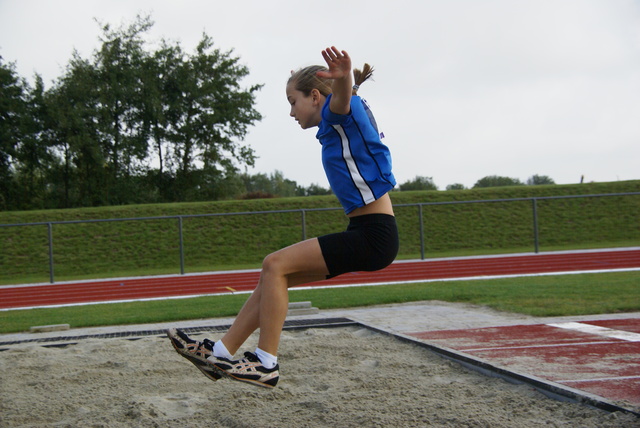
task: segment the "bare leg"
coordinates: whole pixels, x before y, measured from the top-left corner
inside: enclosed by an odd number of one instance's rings
[[[229,352],[234,355],[244,342],[258,327],[260,330],[259,348],[276,356],[279,344],[280,336],[288,310],[288,288],[300,284],[325,279],[328,271],[321,252],[318,240],[314,238],[293,245],[271,254],[265,258],[258,285],[241,310],[233,324],[222,340]]]
[[[257,287],[245,303],[228,331],[221,340],[231,355],[234,355],[247,338],[259,327],[259,318],[262,275]]]

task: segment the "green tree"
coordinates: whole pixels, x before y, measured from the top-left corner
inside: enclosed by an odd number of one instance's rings
[[[270,175],[270,179],[274,194],[284,197],[289,197],[296,196],[298,188],[298,186],[296,182],[290,179],[286,179],[281,171],[276,171]]]
[[[20,78],[15,70],[15,63],[6,64],[0,55],[0,209],[11,208],[16,201],[18,194],[13,186],[15,161],[17,149],[22,138],[22,127],[21,123],[27,112],[26,94],[28,89],[25,80]]]
[[[527,185],[554,185],[555,183],[553,179],[548,176],[541,176],[536,174],[527,179]]]
[[[241,175],[243,181],[244,187],[246,193],[257,193],[259,192],[268,194],[273,195],[271,182],[267,174],[261,173],[256,174],[252,175],[245,173]]]
[[[47,195],[49,179],[48,174],[54,160],[49,147],[49,123],[48,112],[45,102],[45,92],[43,80],[40,76],[36,74],[34,87],[28,89],[26,96],[26,109],[20,120],[21,125],[20,140],[16,148],[15,184],[22,198],[13,208],[24,209],[47,208]]]
[[[438,189],[434,182],[432,177],[417,176],[412,180],[410,180],[400,185],[399,188],[401,191],[418,190],[438,190]]]
[[[179,45],[170,46],[166,41],[162,41],[161,47],[150,55],[145,58],[142,71],[145,84],[143,85],[144,119],[144,126],[148,129],[150,151],[157,160],[158,168],[151,176],[159,193],[163,200],[173,200],[174,188],[175,182],[171,167],[167,168],[165,163],[170,159],[167,155],[169,148],[168,136],[170,129],[170,125],[179,115],[180,100],[182,95],[179,88],[180,78],[180,70],[184,61],[184,53]]]
[[[465,190],[466,188],[463,184],[459,183],[453,183],[455,184],[450,184],[446,186],[446,190],[448,191],[453,190]]]
[[[232,56],[232,51],[223,52],[214,48],[212,39],[204,34],[193,55],[187,58],[175,71],[177,79],[173,82],[176,86],[177,99],[173,100],[173,108],[168,118],[167,140],[172,144],[170,152],[176,169],[176,176],[179,186],[187,197],[198,190],[198,177],[206,177],[208,186],[214,185],[218,181],[237,172],[239,165],[254,166],[255,157],[253,149],[240,143],[246,134],[249,126],[262,119],[260,113],[254,109],[255,94],[263,85],[255,85],[243,90],[238,83],[249,74],[248,68],[239,63],[239,58]],[[201,172],[196,172],[198,162],[202,165]]]
[[[140,194],[135,177],[140,171],[140,165],[147,156],[147,130],[144,126],[142,95],[143,80],[141,74],[144,53],[142,34],[152,26],[149,18],[139,18],[128,27],[114,30],[108,25],[102,25],[101,47],[95,51],[90,59],[84,59],[75,51],[65,71],[46,95],[47,112],[50,119],[50,144],[53,148],[57,161],[50,171],[54,181],[53,192],[62,198],[64,206],[91,206],[128,203],[134,202]]]
[[[332,190],[329,188],[324,188],[318,184],[314,183],[305,189],[302,189],[303,193],[298,196],[305,196],[324,195],[328,195],[332,194]]]
[[[144,61],[147,54],[143,49],[144,43],[142,35],[151,28],[153,24],[149,17],[138,17],[134,23],[127,27],[114,30],[108,25],[103,26],[102,47],[94,54],[93,75],[99,118],[98,126],[101,146],[107,162],[108,173],[107,202],[111,204],[128,203],[137,190],[132,184],[131,176],[139,172],[140,162],[147,158],[148,148],[148,127],[144,126],[144,120],[143,81]]]
[[[196,200],[227,198],[242,193],[243,187],[238,171],[240,166],[252,166],[255,160],[254,151],[242,142],[250,126],[263,118],[254,107],[256,94],[262,85],[241,88],[240,81],[250,73],[231,52],[214,49],[212,40],[205,34],[192,55],[185,54],[180,46],[163,41],[158,49],[149,53],[143,37],[153,24],[149,17],[138,17],[132,24],[115,29],[102,24],[101,44],[88,59],[75,52],[61,77],[46,91],[39,77],[33,90],[15,73],[14,66],[0,61],[0,208],[18,208],[18,194],[23,207],[65,207],[146,202]],[[286,192],[291,183],[279,176],[279,191]]]
[[[474,184],[473,188],[499,187],[502,186],[515,186],[524,185],[519,179],[494,175],[492,176],[487,176],[479,180]]]
[[[285,197],[297,196],[299,193],[299,187],[295,181],[284,178],[283,172],[277,170],[269,175],[263,173],[259,173],[254,175],[244,174],[242,176],[246,193],[266,194],[274,196]]]
[[[89,61],[80,57],[78,53],[74,52],[72,59],[68,65],[65,74],[57,80],[52,88],[46,93],[45,100],[51,120],[50,130],[52,147],[57,161],[51,174],[55,179],[54,191],[63,207],[86,206],[96,206],[108,204],[109,183],[108,176],[109,172],[108,161],[101,138],[100,123],[101,116],[95,81],[95,69]]]

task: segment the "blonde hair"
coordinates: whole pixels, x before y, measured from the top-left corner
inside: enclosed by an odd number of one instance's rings
[[[353,70],[354,78],[354,86],[352,91],[352,95],[356,95],[359,88],[362,83],[367,80],[372,76],[374,69],[372,66],[367,63],[365,63],[362,70],[356,69]]]
[[[313,65],[301,69],[292,73],[286,84],[294,83],[294,89],[302,92],[305,96],[309,96],[313,89],[316,89],[325,97],[332,93],[332,79],[322,78],[317,76],[317,71],[328,71],[326,67],[318,65]],[[372,76],[374,68],[365,62],[363,69],[353,69],[354,81],[352,95],[356,95],[361,84]]]

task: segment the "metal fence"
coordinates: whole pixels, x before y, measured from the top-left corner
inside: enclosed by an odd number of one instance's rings
[[[539,254],[540,248],[538,205],[539,201],[565,200],[592,198],[614,197],[625,196],[640,196],[640,192],[628,192],[624,193],[597,194],[583,195],[559,196],[536,197],[503,199],[478,200],[468,201],[455,201],[423,203],[415,204],[396,205],[393,207],[413,206],[417,206],[420,228],[420,243],[421,259],[425,260],[425,244],[424,221],[424,207],[475,204],[527,202],[531,205],[531,221],[532,243],[534,252]],[[640,222],[640,211],[637,215],[638,222]],[[636,224],[640,227],[640,223]]]
[[[425,217],[427,213],[441,207],[468,206],[484,204],[505,204],[522,203],[529,206],[527,217],[529,225],[523,225],[525,234],[529,234],[529,247],[537,254],[540,250],[540,233],[541,227],[539,215],[539,208],[540,204],[547,201],[572,200],[595,198],[629,197],[634,198],[640,197],[640,192],[620,193],[562,196],[535,197],[525,198],[437,202],[429,202],[394,205],[397,217],[408,216],[404,213],[416,210],[413,215],[418,223],[419,230],[418,237],[420,258],[425,259],[429,232],[425,226],[425,222],[430,223]],[[99,223],[107,223],[131,221],[175,221],[177,230],[177,244],[179,255],[180,274],[185,274],[185,243],[183,229],[184,221],[188,219],[211,217],[244,216],[283,214],[299,214],[301,240],[306,239],[308,234],[308,214],[329,211],[341,211],[341,208],[319,208],[315,209],[301,209],[223,213],[145,217],[43,222],[7,224],[0,225],[0,229],[7,228],[43,226],[47,226],[48,263],[49,279],[50,283],[55,283],[54,246],[53,232],[54,226]],[[622,235],[628,235],[633,239],[640,234],[640,213],[635,212],[630,219],[626,220],[628,231],[622,231]],[[417,237],[411,236],[412,241]],[[633,203],[637,205],[637,198]],[[447,218],[452,217],[448,213]],[[612,217],[617,214],[611,213]]]

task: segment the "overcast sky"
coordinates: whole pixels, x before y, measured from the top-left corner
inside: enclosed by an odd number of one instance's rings
[[[216,48],[233,51],[251,71],[241,85],[266,84],[257,97],[257,108],[265,117],[251,129],[245,140],[260,156],[251,174],[279,172],[305,186],[315,183],[328,188],[320,160],[320,147],[313,130],[302,131],[290,116],[284,87],[291,70],[313,64],[322,64],[321,49],[332,44],[349,52],[356,66],[369,61],[375,68],[374,81],[365,82],[359,93],[369,102],[392,153],[396,178],[400,184],[419,176],[431,177],[440,189],[457,182],[470,188],[478,179],[493,174],[525,180],[535,174],[549,176],[559,184],[596,181],[640,180],[640,0],[325,0],[320,2],[244,0],[0,0],[0,53],[5,62],[15,62],[19,75],[31,80],[35,72],[42,75],[48,88],[63,72],[74,49],[87,59],[98,46],[100,30],[94,19],[117,26],[132,23],[137,14],[150,14],[155,24],[149,34],[152,42],[162,38],[179,43],[191,53],[204,32],[213,38]]]

